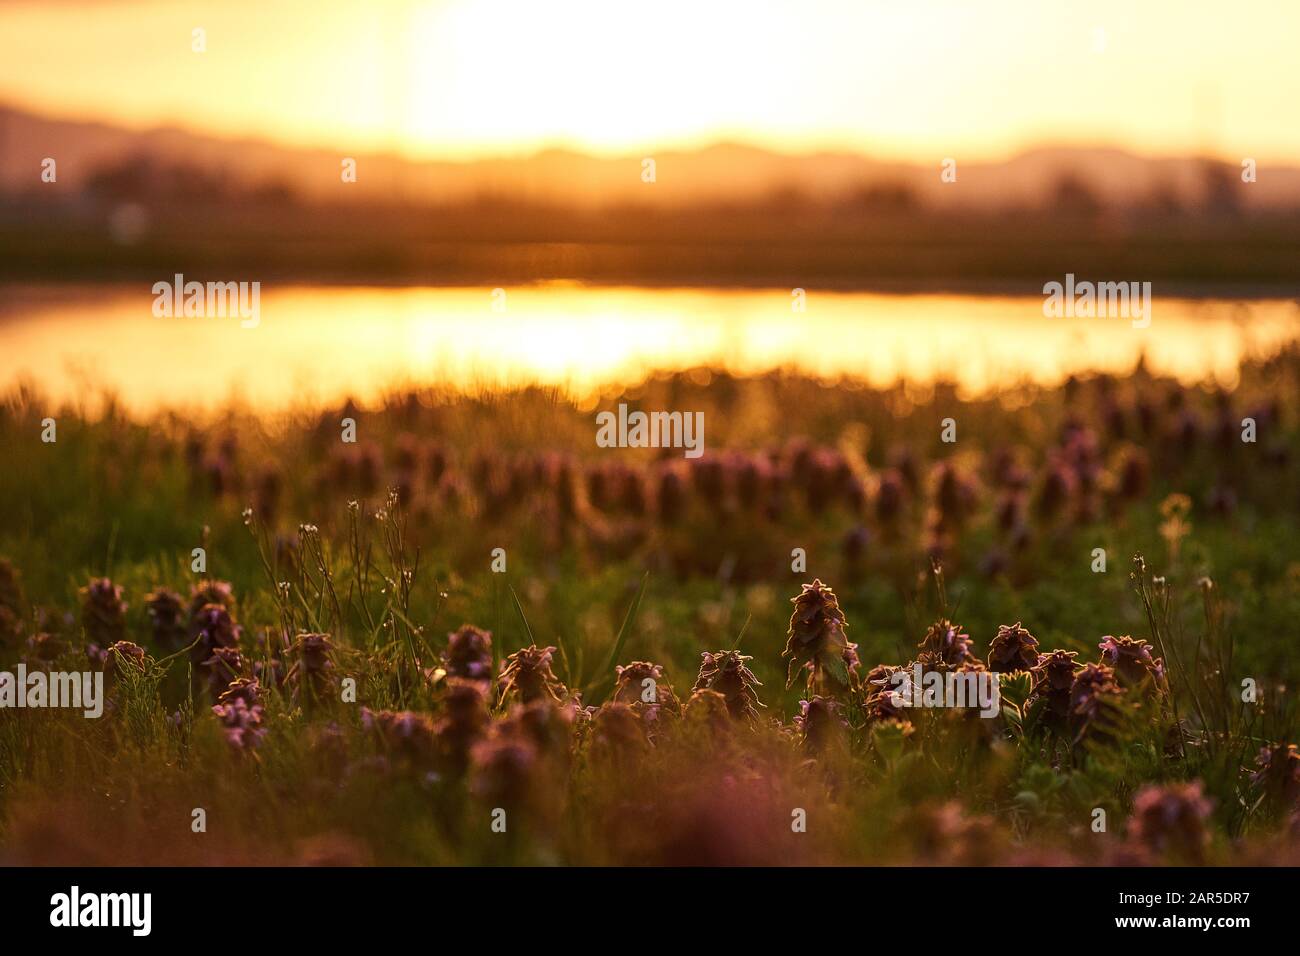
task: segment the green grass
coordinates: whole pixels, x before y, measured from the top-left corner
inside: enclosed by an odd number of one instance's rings
[[[841,455],[868,493],[864,511],[836,493],[810,502],[805,482],[790,475],[770,488],[776,511],[692,490],[675,521],[658,514],[652,480],[645,506],[596,508],[582,479],[574,507],[549,468],[560,454],[577,471],[611,462],[647,479],[672,459],[594,447],[594,414],[545,389],[490,396],[424,395],[357,412],[361,441],[380,465],[370,482],[348,474],[334,410],[311,409],[262,420],[237,412],[203,422],[46,408],[34,394],[12,394],[0,413],[0,553],[22,571],[24,631],[0,651],[3,667],[23,657],[40,608],[73,616],[43,618],[68,639],[67,669],[86,667],[78,588],[103,575],[125,589],[127,638],[149,651],[149,668],[116,687],[113,710],[98,722],[53,711],[0,711],[0,859],[34,862],[658,863],[663,862],[1093,862],[1266,859],[1292,808],[1287,797],[1262,793],[1247,777],[1260,746],[1297,741],[1295,621],[1300,619],[1300,407],[1300,353],[1248,365],[1231,400],[1234,417],[1275,398],[1281,412],[1253,445],[1178,444],[1167,399],[1177,386],[1139,373],[1126,380],[965,400],[952,389],[876,391],[777,375],[693,385],[689,375],[648,381],[633,394],[643,407],[704,409],[711,457],[781,449],[796,436]],[[1079,663],[1097,661],[1102,635],[1134,635],[1166,657],[1167,687],[1153,697],[1126,691],[1122,731],[1103,744],[1055,740],[1022,712],[972,726],[951,714],[916,714],[911,734],[868,720],[861,692],[841,700],[848,725],[836,745],[813,753],[794,724],[803,688],[785,689],[784,649],[793,595],[814,576],[834,587],[863,665],[908,662],[942,604],[926,552],[935,543],[933,465],[950,461],[977,486],[977,505],[941,543],[947,613],[971,635],[980,658],[999,625],[1022,621],[1045,649],[1077,650]],[[492,832],[481,753],[465,775],[407,760],[362,727],[361,710],[414,710],[436,724],[446,716],[446,683],[434,671],[450,631],[468,622],[492,631],[494,667],[525,645],[555,646],[554,674],[590,707],[552,751],[534,741],[505,835]],[[266,737],[251,754],[228,747],[204,693],[191,691],[189,655],[155,645],[142,598],[159,584],[187,593],[204,576],[232,582],[246,663],[264,659],[259,633],[329,632],[335,679],[357,680],[355,705],[333,694],[316,706],[264,687]],[[718,728],[699,711],[629,740],[612,716],[594,713],[614,691],[614,664],[653,660],[683,701],[690,696],[701,654],[739,643],[761,685],[762,721]],[[1073,415],[1098,435],[1096,517],[1038,516],[1032,506],[1063,423]],[[1162,848],[1124,826],[1142,787],[1197,779],[1215,805],[1202,833]],[[997,521],[992,455],[1009,447],[1030,474],[1025,542],[1018,551]],[[889,533],[874,511],[877,481],[903,446],[918,456],[922,484]],[[1101,416],[1107,393],[1131,414],[1140,399],[1154,403],[1154,428],[1112,437]],[[1112,492],[1123,455],[1136,447],[1151,458],[1150,486],[1123,503]],[[1160,506],[1175,492],[1191,497],[1190,530],[1174,542]],[[508,702],[493,701],[491,740],[514,741]],[[1208,390],[1186,389],[1186,403],[1208,424],[1219,414]],[[859,524],[872,536],[861,559],[850,561],[840,543]],[[434,444],[448,457],[448,475],[434,482],[424,458]],[[227,489],[214,493],[205,461],[227,457]],[[1228,487],[1237,497],[1230,513],[1211,511],[1213,490]],[[939,442],[940,419],[959,419],[959,443]],[[1006,554],[1006,570],[986,574],[982,563],[995,550]],[[1259,683],[1259,703],[1240,703],[1242,679]],[[267,470],[280,481],[274,502],[257,489]],[[206,547],[207,574],[191,572],[191,548]],[[57,443],[39,441],[45,416],[58,419]],[[792,808],[808,812],[807,833],[790,832]],[[191,810],[207,810],[207,833],[191,832]],[[420,468],[401,466],[402,448],[420,448]],[[300,570],[282,563],[284,541],[297,547]],[[507,572],[489,569],[495,547],[507,550]],[[1096,807],[1108,811],[1107,833],[1090,829]],[[1090,570],[1095,547],[1107,550],[1107,572]],[[790,570],[794,547],[806,549],[807,571]],[[1146,579],[1133,579],[1135,554],[1145,556]],[[500,483],[475,478],[480,457]],[[389,485],[405,485],[404,504],[388,499]],[[1138,584],[1161,605],[1148,613]],[[1208,612],[1200,579],[1213,580]]]

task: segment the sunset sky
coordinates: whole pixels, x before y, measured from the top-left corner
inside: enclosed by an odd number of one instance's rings
[[[414,158],[472,159],[563,146],[606,155],[740,141],[791,153],[845,149],[896,159],[998,159],[1042,143],[1111,144],[1148,154],[1204,153],[1300,163],[1300,124],[1289,122],[1300,99],[1300,72],[1291,67],[1300,30],[1300,4],[1292,0],[1094,0],[1086,5],[1054,0],[549,0],[222,0],[216,3],[187,0],[0,0],[0,101],[65,118],[92,118],[138,128],[168,124],[208,133],[262,137],[286,144],[400,152]],[[193,28],[207,30],[207,53],[191,51]]]

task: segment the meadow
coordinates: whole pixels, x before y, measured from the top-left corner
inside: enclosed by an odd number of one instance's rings
[[[0,669],[104,670],[109,702],[98,721],[68,711],[0,709],[0,861],[24,864],[850,864],[1070,865],[1300,863],[1296,624],[1300,611],[1300,346],[1244,361],[1232,386],[1180,383],[1138,366],[1130,375],[1084,374],[1055,385],[1013,382],[973,397],[951,384],[874,386],[791,371],[741,376],[699,367],[604,391],[594,407],[553,388],[395,390],[380,402],[266,412],[235,404],[208,413],[136,412],[83,397],[54,408],[32,388],[13,389],[0,408]],[[707,425],[706,453],[597,447],[596,414],[625,402],[633,409],[701,410]],[[926,673],[998,673],[1000,713],[900,708],[888,692],[890,675],[903,666]]]

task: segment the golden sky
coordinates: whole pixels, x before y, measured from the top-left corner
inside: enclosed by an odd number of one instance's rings
[[[866,0],[55,0],[0,0],[0,101],[65,117],[92,118],[139,128],[169,123],[206,133],[257,136],[288,144],[466,159],[563,146],[609,156],[738,140],[790,153],[846,149],[900,160],[997,159],[1042,143],[1121,146],[1145,154],[1213,153],[1231,159],[1300,162],[1300,71],[1295,66],[1300,17],[1298,0]],[[206,30],[207,52],[191,51],[195,27]]]

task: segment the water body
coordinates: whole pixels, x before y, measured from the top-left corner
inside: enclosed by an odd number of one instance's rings
[[[258,327],[242,328],[239,317],[156,317],[150,283],[126,285],[0,286],[0,390],[27,382],[55,401],[95,402],[109,392],[131,411],[214,408],[232,401],[268,412],[352,396],[364,402],[395,388],[429,385],[471,390],[530,384],[553,385],[583,399],[655,373],[709,367],[745,374],[783,368],[881,386],[903,379],[922,385],[952,379],[969,395],[1021,381],[1051,384],[1072,373],[1105,370],[1125,375],[1143,356],[1152,369],[1189,382],[1211,380],[1231,387],[1242,358],[1275,350],[1300,335],[1300,303],[1289,299],[1166,299],[1155,289],[1150,327],[1137,329],[1125,318],[1047,318],[1041,296],[807,292],[803,312],[793,309],[791,289],[643,288],[550,283],[505,289],[426,287],[262,286]]]

